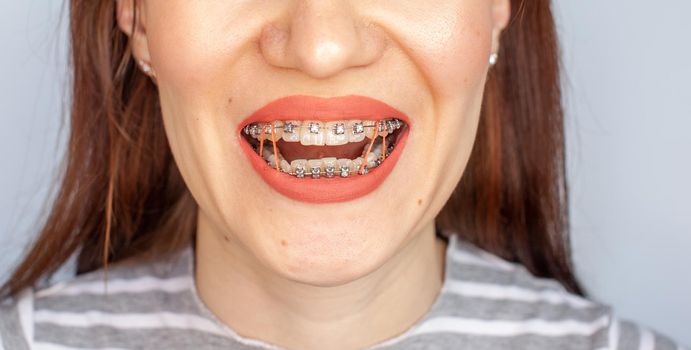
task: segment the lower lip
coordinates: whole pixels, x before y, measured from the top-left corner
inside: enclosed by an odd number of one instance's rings
[[[355,174],[345,178],[338,177],[330,178],[323,177],[316,179],[306,177],[301,179],[278,171],[270,166],[256,154],[247,141],[240,137],[241,147],[249,159],[254,169],[267,184],[283,195],[292,199],[303,202],[323,204],[350,201],[364,196],[374,191],[380,186],[393,170],[405,146],[409,130],[405,129],[400,136],[392,152],[381,165],[374,168],[364,175]]]

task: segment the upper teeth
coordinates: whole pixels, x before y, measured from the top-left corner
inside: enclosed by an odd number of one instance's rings
[[[255,123],[247,125],[243,130],[248,135],[259,140],[263,129],[265,140],[271,140],[272,125],[274,133],[273,137],[277,141],[282,139],[286,142],[299,142],[304,145],[342,145],[351,142],[359,142],[366,138],[371,138],[373,132],[372,128],[376,128],[377,132],[375,136],[384,136],[402,127],[403,123],[399,119],[392,118],[380,121],[368,120],[355,120],[324,122],[316,121],[302,121],[296,120],[280,121],[276,121],[268,123]]]

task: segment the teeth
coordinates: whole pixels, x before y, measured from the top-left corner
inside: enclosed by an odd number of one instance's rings
[[[359,173],[363,175],[383,163],[382,148],[382,140],[376,139],[371,150],[367,155],[368,146],[364,148],[361,156],[353,160],[329,157],[320,159],[297,159],[289,163],[281,154],[279,149],[275,155],[271,138],[272,125],[274,136],[276,140],[282,139],[286,142],[300,142],[304,145],[342,145],[351,142],[360,142],[366,139],[371,139],[373,131],[378,136],[387,136],[405,125],[398,119],[388,118],[383,120],[351,120],[323,122],[306,120],[307,121],[290,120],[284,121],[278,120],[268,123],[255,123],[247,125],[242,129],[245,134],[256,140],[252,145],[255,151],[259,154],[259,141],[263,132],[264,143],[261,156],[270,167],[276,168],[276,161],[280,171],[299,178],[311,177],[315,179],[321,178],[346,177]],[[387,156],[394,150],[394,142],[389,138],[387,142]],[[359,172],[364,161],[366,166]]]
[[[277,140],[282,139],[287,142],[300,142],[306,145],[341,145],[350,142],[360,142],[366,138],[370,138],[374,127],[377,131],[377,136],[385,136],[402,127],[403,123],[398,119],[390,118],[381,121],[369,120],[352,120],[327,122],[290,120],[284,122],[279,120],[270,123],[256,123],[250,124],[244,127],[243,131],[252,138],[259,139],[263,128],[265,140],[270,140],[272,124],[274,125],[274,133]]]
[[[349,120],[346,125],[347,126],[346,131],[348,135],[348,142],[359,142],[365,139],[365,129],[363,121],[359,120]]]
[[[352,160],[348,159],[339,159],[338,162],[338,166],[339,176],[342,177],[348,177],[352,171],[353,173],[354,171],[354,165]]]
[[[303,178],[310,177],[314,179],[318,179],[322,177],[330,178],[337,177],[348,177],[359,172],[360,168],[365,158],[359,157],[354,160],[346,159],[337,159],[332,157],[328,158],[307,160],[303,159],[298,159],[289,163],[279,155],[279,165],[282,172],[292,175],[298,178]],[[381,162],[379,157],[375,153],[370,153],[367,158],[367,164],[360,174],[362,175],[366,174],[373,168],[379,166]],[[277,158],[273,155],[263,157],[271,167],[275,167],[274,159]]]
[[[376,163],[378,157],[374,152],[370,152],[367,156],[367,168],[372,168],[378,165]]]
[[[283,172],[288,173],[292,172],[291,171],[291,167],[290,163],[288,163],[284,158],[280,163],[280,168]]]
[[[338,168],[338,162],[336,158],[323,158],[322,160],[324,172],[324,176],[330,178],[334,177]]]
[[[305,121],[302,125],[300,129],[300,140],[301,144],[306,146],[313,145],[325,145],[325,140],[324,123],[316,121]]]
[[[253,138],[257,139],[259,137],[260,131],[260,126],[256,124],[252,124],[245,127],[245,132]]]
[[[269,161],[272,156],[273,156],[273,152],[272,148],[266,145],[264,145],[262,153],[262,157],[265,161]]]
[[[304,159],[296,159],[290,163],[290,166],[296,177],[301,178],[305,176],[307,165],[307,161]]]
[[[289,121],[291,120],[285,122],[283,126],[283,140],[287,142],[299,142],[300,140],[301,121]]]
[[[349,137],[347,133],[346,124],[345,122],[326,122],[325,125],[325,145],[343,145],[349,143]]]
[[[314,159],[308,161],[308,169],[311,174],[312,178],[318,179],[321,175],[322,171],[322,167],[323,163],[321,159]]]
[[[363,161],[363,157],[359,157],[353,160],[353,169],[351,169],[351,173],[358,173]]]
[[[382,120],[378,122],[377,123],[378,136],[386,136],[389,134],[387,122],[388,121]]]
[[[386,129],[387,129],[387,133],[390,134],[401,127],[401,123],[400,120],[396,119],[390,119],[385,121]]]
[[[274,136],[277,141],[283,136],[283,127],[284,123],[281,121],[275,121],[274,123],[273,121],[274,131]],[[271,140],[271,125],[269,125],[269,127],[267,137],[268,140]]]

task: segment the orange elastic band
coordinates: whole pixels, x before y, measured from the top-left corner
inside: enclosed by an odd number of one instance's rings
[[[261,127],[260,144],[259,156],[262,157],[263,151],[264,136],[265,130],[263,124]]]
[[[387,150],[386,145],[386,137],[388,133],[389,132],[385,132],[385,133],[382,137],[382,160],[383,162],[386,158],[386,154]]]
[[[275,127],[274,123],[272,123],[271,132],[271,136],[272,138],[274,155],[275,167],[277,171],[281,171],[279,169],[278,155],[276,142],[275,135],[275,130],[274,132]]]
[[[369,154],[371,151],[374,142],[377,136],[378,122],[374,126],[373,131],[372,138],[364,157],[363,161],[358,172],[361,175],[367,163],[367,159]]]

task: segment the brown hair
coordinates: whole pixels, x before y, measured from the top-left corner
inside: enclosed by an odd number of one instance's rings
[[[174,252],[191,242],[196,228],[197,206],[186,187],[172,157],[163,127],[156,86],[135,65],[126,36],[118,29],[115,12],[116,2],[108,0],[70,0],[71,63],[73,75],[70,135],[60,187],[50,212],[36,241],[0,291],[0,297],[12,295],[55,273],[73,254],[77,254],[77,275],[132,257],[144,259]],[[569,265],[567,196],[564,169],[563,115],[560,98],[558,49],[549,0],[512,0],[512,21],[503,34],[499,62],[489,74],[477,140],[464,176],[437,221],[438,227],[451,229],[484,249],[524,265],[535,275],[555,278],[571,291],[582,293]]]

